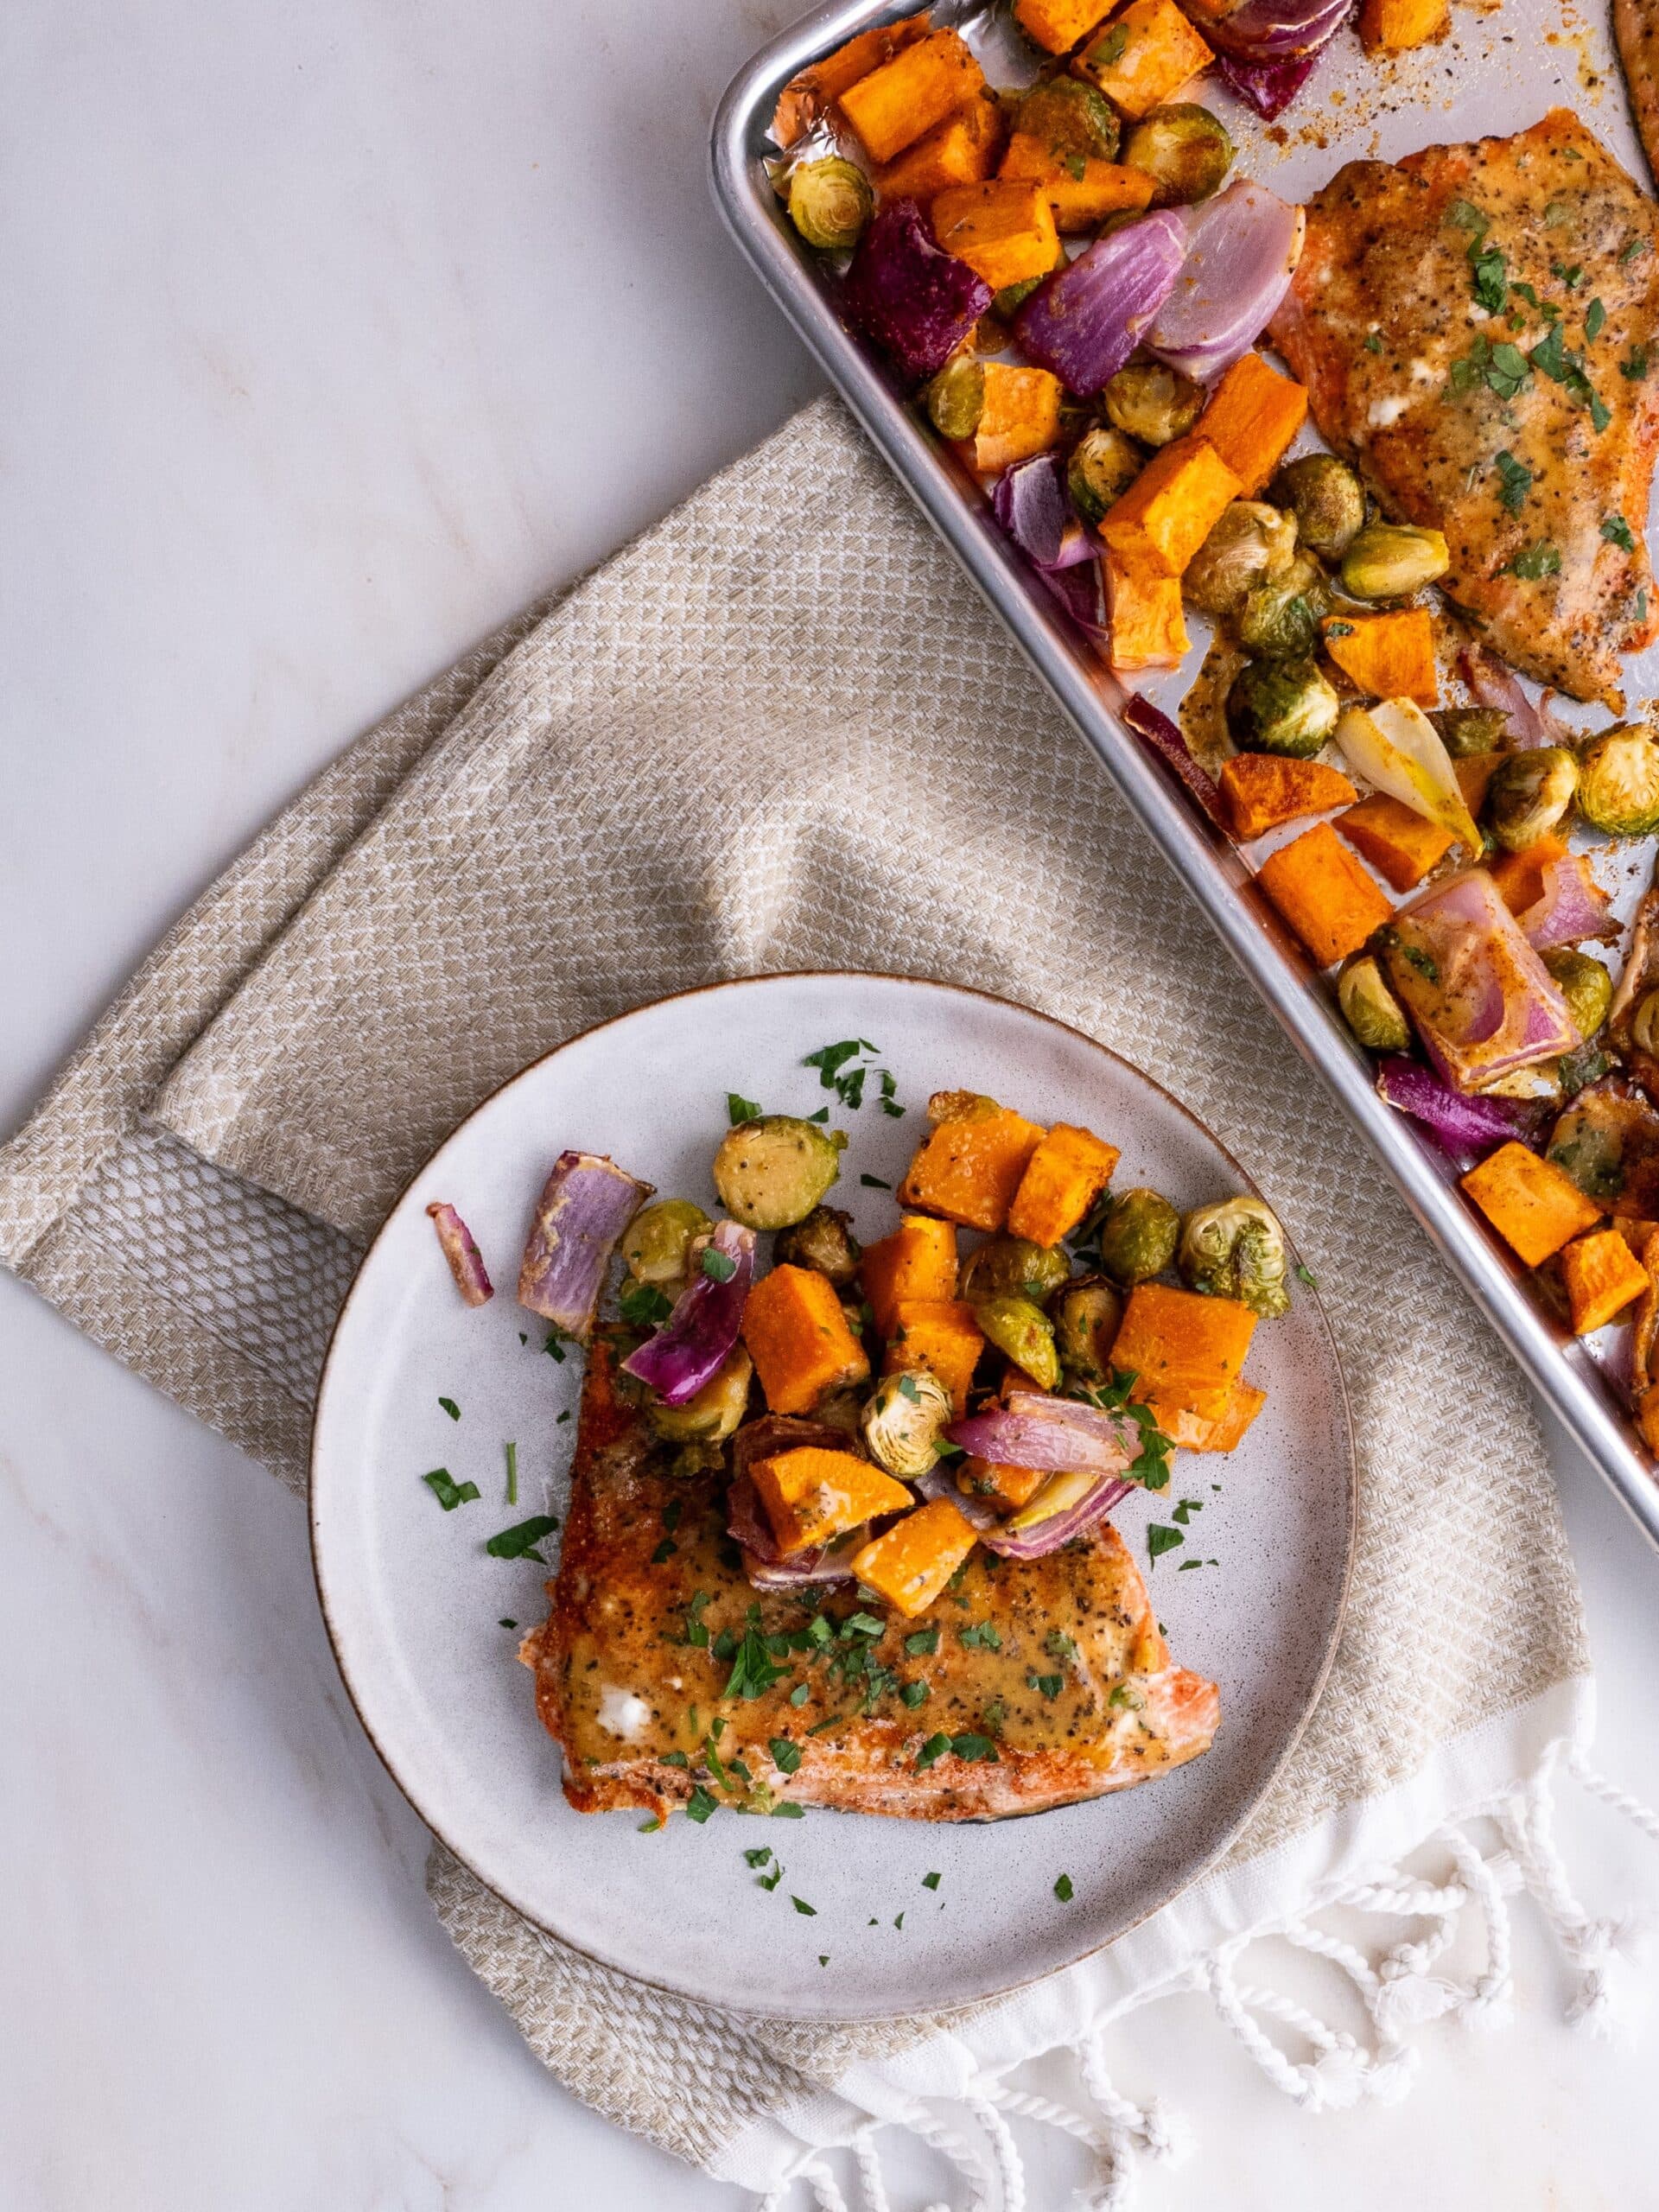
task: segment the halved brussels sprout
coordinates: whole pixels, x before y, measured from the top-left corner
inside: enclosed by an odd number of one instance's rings
[[[926,386],[924,397],[929,416],[938,434],[950,441],[965,440],[975,435],[983,410],[985,379],[982,364],[965,354],[958,354],[947,362]]]
[[[1508,852],[1521,852],[1555,829],[1571,807],[1580,780],[1579,766],[1571,752],[1561,747],[1541,747],[1508,755],[1499,762],[1489,786],[1485,810],[1492,834]]]
[[[620,1251],[634,1281],[657,1286],[682,1281],[689,1272],[689,1249],[694,1237],[709,1235],[714,1225],[702,1208],[687,1200],[668,1199],[647,1206],[636,1216],[622,1238]]]
[[[1204,390],[1186,377],[1159,362],[1130,362],[1107,382],[1103,396],[1105,412],[1112,426],[1147,445],[1161,447],[1185,435],[1195,424],[1205,404]]]
[[[1329,601],[1325,579],[1315,563],[1300,552],[1281,573],[1266,579],[1248,591],[1234,621],[1238,641],[1251,653],[1278,658],[1299,658],[1313,653],[1320,644],[1319,619]]]
[[[1126,1192],[1113,1204],[1103,1222],[1098,1241],[1102,1270],[1114,1282],[1127,1287],[1152,1278],[1168,1268],[1173,1259],[1180,1232],[1180,1215],[1173,1205],[1153,1189],[1140,1187]]]
[[[1151,206],[1157,208],[1194,204],[1217,192],[1235,159],[1234,143],[1218,118],[1201,105],[1178,103],[1154,107],[1134,125],[1122,146],[1122,162],[1152,176],[1155,184]]]
[[[1442,576],[1450,564],[1446,538],[1440,531],[1408,525],[1377,523],[1363,527],[1351,541],[1341,558],[1340,575],[1343,588],[1351,597],[1369,602],[1404,597]]]
[[[1249,662],[1234,678],[1224,704],[1229,732],[1238,749],[1274,753],[1296,760],[1315,757],[1331,736],[1339,718],[1340,702],[1335,691],[1311,658]]]
[[[1181,575],[1182,596],[1202,612],[1220,619],[1239,615],[1249,594],[1259,586],[1284,575],[1296,556],[1297,524],[1294,518],[1262,501],[1237,499],[1226,508]]]
[[[1337,985],[1340,1010],[1357,1039],[1371,1051],[1403,1053],[1410,1047],[1411,1032],[1406,1014],[1383,976],[1378,962],[1370,955],[1362,955],[1341,972]]]
[[[1659,989],[1646,992],[1638,1001],[1631,1017],[1631,1037],[1637,1049],[1650,1058],[1659,1058]]]
[[[961,1274],[959,1296],[975,1304],[993,1297],[1019,1295],[1041,1305],[1071,1276],[1071,1264],[1064,1250],[1001,1233],[989,1237],[968,1257]]]
[[[1605,965],[1591,956],[1569,948],[1557,946],[1542,952],[1543,963],[1559,988],[1582,1038],[1588,1039],[1599,1031],[1606,1019],[1613,992],[1612,977]]]
[[[976,1318],[987,1340],[1015,1363],[1043,1390],[1053,1390],[1061,1379],[1053,1326],[1041,1307],[1027,1296],[999,1295],[980,1300],[975,1306]]]
[[[1053,1300],[1051,1309],[1057,1351],[1066,1380],[1095,1387],[1109,1381],[1112,1370],[1111,1351],[1122,1319],[1125,1302],[1120,1291],[1102,1275],[1088,1275],[1071,1281]]]
[[[849,249],[856,243],[873,212],[874,196],[869,179],[854,163],[837,156],[798,164],[790,172],[787,206],[791,219],[804,239],[816,249],[829,251]]]
[[[1271,488],[1271,499],[1294,513],[1301,543],[1325,559],[1339,559],[1362,529],[1365,519],[1365,495],[1358,476],[1350,466],[1332,454],[1315,454],[1291,461],[1280,470]]]
[[[1580,754],[1577,796],[1580,814],[1593,827],[1614,837],[1637,837],[1659,829],[1659,746],[1646,728],[1633,725],[1614,728],[1594,738]]]
[[[753,1366],[747,1351],[740,1344],[702,1389],[683,1405],[669,1407],[652,1397],[645,1402],[645,1418],[654,1434],[664,1441],[717,1443],[734,1434],[745,1419]]]
[[[1509,741],[1509,714],[1504,710],[1480,708],[1456,708],[1430,710],[1427,718],[1440,738],[1449,756],[1455,760],[1505,749]]]
[[[1116,426],[1104,425],[1088,430],[1073,450],[1067,466],[1067,490],[1074,508],[1084,522],[1095,525],[1140,474],[1146,462],[1146,454]]]
[[[1057,157],[1070,155],[1116,161],[1121,140],[1121,126],[1116,112],[1098,90],[1077,78],[1058,76],[1039,83],[1020,98],[1014,114],[1014,130],[1036,139]]]
[[[784,1229],[805,1219],[839,1177],[839,1154],[845,1137],[791,1116],[764,1116],[728,1130],[711,1164],[713,1179],[722,1204],[734,1220],[759,1230]]]
[[[1261,1200],[1243,1195],[1191,1211],[1183,1225],[1177,1262],[1187,1287],[1202,1294],[1236,1300],[1266,1319],[1288,1312],[1290,1299],[1287,1285],[1287,1259],[1281,1227],[1269,1208]]]
[[[953,1416],[951,1395],[931,1373],[923,1370],[904,1370],[882,1377],[863,1407],[860,1425],[871,1457],[889,1473],[901,1479],[912,1479],[928,1472],[936,1462],[941,1433]]]
[[[782,1264],[792,1264],[822,1274],[839,1288],[854,1281],[861,1249],[852,1230],[849,1213],[819,1205],[801,1221],[779,1233],[774,1247],[774,1262]]]

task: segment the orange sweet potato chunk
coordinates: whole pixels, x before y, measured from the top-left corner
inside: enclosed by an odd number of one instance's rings
[[[1465,805],[1472,817],[1478,817],[1484,804],[1491,780],[1503,755],[1498,751],[1465,756],[1453,761],[1454,772]]]
[[[1212,50],[1173,0],[1131,0],[1072,64],[1076,73],[1094,84],[1122,112],[1135,120],[1175,98],[1180,88],[1214,59]]]
[[[1018,25],[1033,42],[1052,55],[1065,53],[1084,37],[1109,13],[1116,0],[1016,0],[1013,13]]]
[[[1503,1145],[1461,1178],[1461,1186],[1527,1265],[1537,1267],[1600,1219],[1603,1212],[1560,1168],[1519,1142],[1513,1141]]]
[[[1322,625],[1324,650],[1363,694],[1382,700],[1405,696],[1425,709],[1438,705],[1439,690],[1432,617],[1427,608],[1418,607],[1370,615],[1346,613],[1325,617]]]
[[[981,474],[991,474],[1050,449],[1059,438],[1063,389],[1060,380],[1047,370],[995,361],[983,363],[983,404],[975,437],[960,447],[970,467]]]
[[[1109,1181],[1120,1156],[1119,1149],[1084,1128],[1057,1122],[1039,1143],[1027,1166],[1007,1216],[1008,1233],[1045,1246],[1057,1245],[1087,1217]]]
[[[1015,1510],[1027,1503],[1049,1478],[1050,1471],[1038,1470],[1011,1464],[994,1462],[973,1454],[963,1459],[957,1476],[957,1487],[966,1496],[998,1501]]]
[[[1357,25],[1363,45],[1370,50],[1401,51],[1416,48],[1440,36],[1449,20],[1449,0],[1362,0]]]
[[[1452,834],[1389,795],[1376,793],[1347,810],[1336,820],[1335,829],[1397,892],[1413,889],[1443,859],[1457,842]]]
[[[953,1223],[922,1215],[906,1214],[897,1231],[865,1249],[859,1264],[859,1280],[879,1332],[884,1338],[893,1335],[899,1303],[918,1301],[935,1303],[954,1301],[957,1286],[957,1229]]]
[[[1149,207],[1155,183],[1149,173],[1094,156],[1061,156],[1031,134],[1015,131],[1010,138],[998,171],[1000,177],[1040,185],[1048,199],[1058,232],[1068,235],[1094,228],[1113,213]]]
[[[978,1540],[972,1526],[949,1499],[931,1501],[908,1515],[855,1554],[850,1565],[861,1582],[877,1592],[907,1618],[921,1613],[938,1599]]]
[[[1108,547],[1128,574],[1143,578],[1179,577],[1230,501],[1241,495],[1242,481],[1207,438],[1194,433],[1163,447],[1106,512],[1099,527]]]
[[[950,1391],[957,1414],[962,1414],[985,1341],[971,1305],[964,1301],[908,1300],[899,1302],[883,1370],[890,1373],[920,1368],[932,1374]]]
[[[840,107],[873,162],[885,164],[987,88],[983,72],[963,39],[952,29],[933,31],[839,93]]]
[[[990,1231],[1001,1229],[1030,1158],[1045,1133],[1042,1128],[993,1101],[969,1098],[961,1110],[931,1101],[930,1111],[938,1123],[916,1153],[896,1196],[901,1207],[941,1215],[964,1226]]]
[[[759,1376],[769,1410],[783,1414],[809,1412],[829,1389],[868,1378],[870,1365],[842,1311],[833,1284],[816,1271],[786,1264],[777,1267],[753,1285],[745,1308],[741,1333]]]
[[[995,290],[1048,273],[1063,257],[1052,208],[1041,186],[1000,178],[948,188],[936,196],[930,210],[938,247],[966,263]]]
[[[1346,775],[1322,762],[1243,752],[1227,760],[1219,775],[1218,786],[1231,829],[1240,842],[1247,842],[1289,821],[1354,803],[1359,794]]]
[[[1150,1282],[1139,1284],[1132,1290],[1113,1348],[1113,1366],[1140,1378],[1140,1395],[1217,1422],[1224,1418],[1254,1332],[1257,1316],[1242,1303]]]
[[[1320,967],[1328,967],[1359,949],[1374,931],[1389,919],[1393,911],[1386,896],[1344,845],[1328,823],[1320,823],[1263,861],[1258,878],[1273,903]]]
[[[1503,899],[1513,913],[1522,913],[1543,895],[1543,871],[1548,866],[1567,856],[1567,847],[1560,839],[1548,832],[1519,853],[1503,855],[1489,870]]]
[[[1109,663],[1115,671],[1128,674],[1149,668],[1178,666],[1190,645],[1179,576],[1136,575],[1125,568],[1118,554],[1109,547],[1104,565],[1110,623]]]
[[[1647,1271],[1617,1228],[1585,1234],[1566,1247],[1561,1255],[1561,1269],[1569,1298],[1575,1334],[1586,1335],[1604,1326],[1650,1287]]]
[[[1241,357],[1225,373],[1198,422],[1196,435],[1207,439],[1242,483],[1243,496],[1254,497],[1267,482],[1306,420],[1308,401],[1305,388],[1272,367],[1259,353],[1250,353]]]
[[[988,91],[945,118],[893,162],[877,168],[873,181],[884,201],[910,197],[925,204],[950,187],[984,181],[995,173],[1006,130],[1001,109]]]
[[[842,92],[905,48],[920,41],[927,33],[930,15],[925,10],[904,21],[862,33],[823,60],[812,64],[789,81],[779,96],[770,130],[776,144],[786,149],[808,130]]]
[[[1266,1402],[1267,1393],[1239,1378],[1230,1388],[1222,1414],[1215,1419],[1206,1419],[1154,1394],[1145,1400],[1160,1431],[1178,1447],[1204,1453],[1224,1453],[1236,1447]]]
[[[910,1491],[879,1468],[849,1452],[804,1446],[753,1462],[749,1471],[780,1551],[786,1553],[816,1548],[876,1516],[906,1510],[912,1501]]]

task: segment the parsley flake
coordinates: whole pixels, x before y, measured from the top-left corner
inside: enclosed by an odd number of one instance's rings
[[[922,1886],[931,1891],[938,1891],[942,1878],[941,1873],[936,1871],[928,1872],[922,1877]]]
[[[817,1909],[798,1896],[791,1896],[791,1904],[798,1913],[806,1916],[817,1916]]]
[[[1535,581],[1560,574],[1562,563],[1559,550],[1549,541],[1541,541],[1522,550],[1508,565],[1509,571],[1522,580]]]
[[[736,1271],[736,1261],[730,1255],[710,1244],[702,1251],[700,1264],[703,1275],[719,1282],[729,1281]]]
[[[1001,1647],[1001,1635],[994,1622],[988,1620],[959,1630],[959,1641],[964,1648],[1000,1650]]]
[[[632,1326],[656,1328],[667,1319],[672,1309],[671,1302],[660,1288],[652,1283],[628,1283],[620,1294],[617,1305],[621,1319]]]
[[[891,1191],[892,1187],[891,1184],[875,1176],[867,1173],[861,1173],[860,1179],[861,1186],[887,1191]]]
[[[560,1526],[558,1516],[545,1514],[532,1516],[493,1536],[486,1541],[486,1550],[491,1556],[505,1559],[527,1558],[543,1565],[547,1563],[543,1554],[537,1548],[543,1538]]]
[[[1053,1886],[1053,1893],[1059,1902],[1067,1903],[1071,1901],[1075,1894],[1072,1882],[1069,1875],[1063,1872],[1057,1878]]]
[[[464,1503],[480,1497],[479,1487],[470,1480],[456,1485],[447,1469],[439,1468],[424,1474],[420,1479],[431,1489],[446,1514]]]
[[[772,1808],[772,1816],[798,1819],[804,1819],[804,1808],[794,1801],[785,1800],[779,1802]]]
[[[730,1127],[738,1127],[760,1117],[761,1110],[759,1104],[734,1091],[728,1091],[727,1103]]]
[[[1027,1677],[1027,1685],[1039,1692],[1045,1699],[1052,1701],[1060,1694],[1065,1686],[1065,1677],[1061,1675],[1039,1675],[1033,1670],[1028,1670]]]
[[[461,1413],[458,1404],[452,1399],[446,1396],[440,1396],[438,1402],[441,1408],[452,1421],[459,1422]]]
[[[1147,1537],[1149,1562],[1155,1563],[1156,1560],[1168,1551],[1184,1543],[1185,1538],[1180,1528],[1151,1522],[1147,1526]]]
[[[1635,543],[1630,526],[1621,516],[1614,515],[1605,518],[1600,526],[1600,535],[1603,539],[1614,544],[1627,553],[1635,552]]]
[[[903,1646],[906,1654],[912,1656],[927,1656],[937,1653],[939,1647],[940,1631],[938,1624],[916,1631],[906,1637]]]
[[[1533,472],[1516,459],[1512,452],[1506,448],[1497,453],[1494,466],[1500,478],[1499,501],[1505,510],[1512,514],[1520,512],[1533,486],[1534,479]]]
[[[706,1822],[713,1812],[718,1809],[717,1801],[702,1783],[695,1785],[685,1808],[688,1818],[700,1825]]]
[[[774,1764],[779,1771],[785,1774],[793,1774],[801,1764],[802,1754],[801,1747],[788,1738],[775,1737],[769,1739],[769,1747]]]
[[[1597,338],[1606,321],[1606,311],[1601,300],[1598,297],[1592,300],[1586,314],[1584,328],[1586,340],[1592,341]]]
[[[507,1441],[505,1446],[506,1472],[505,1503],[515,1507],[518,1501],[518,1449],[516,1441]]]

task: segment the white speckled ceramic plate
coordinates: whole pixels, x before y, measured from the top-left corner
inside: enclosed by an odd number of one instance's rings
[[[1117,1185],[1152,1184],[1185,1207],[1227,1195],[1244,1180],[1217,1140],[1151,1080],[1077,1032],[1016,1005],[939,984],[876,976],[811,974],[753,979],[664,1000],[581,1035],[519,1074],[460,1127],[406,1191],[367,1255],[340,1319],[323,1377],[312,1449],[313,1538],[319,1591],[347,1688],[389,1768],[426,1821],[491,1888],[550,1934],[647,1980],[744,2011],[821,2018],[871,2018],[963,2004],[1010,1988],[1106,1945],[1192,1883],[1225,1847],[1269,1784],[1313,1708],[1333,1651],[1344,1607],[1354,1520],[1353,1448],[1334,1346],[1313,1293],[1299,1287],[1291,1315],[1258,1330],[1247,1368],[1269,1399],[1241,1448],[1224,1459],[1179,1454],[1165,1498],[1133,1497],[1116,1517],[1144,1571],[1147,1522],[1192,1498],[1186,1541],[1150,1569],[1150,1587],[1177,1661],[1219,1682],[1224,1723],[1211,1752],[1163,1780],[1092,1802],[991,1826],[949,1826],[811,1811],[799,1821],[718,1815],[642,1834],[638,1813],[577,1815],[560,1792],[560,1751],[537,1724],[518,1634],[545,1612],[543,1567],[489,1555],[486,1538],[537,1511],[563,1512],[580,1363],[545,1356],[545,1329],[512,1298],[531,1207],[555,1155],[567,1146],[607,1153],[667,1193],[715,1205],[708,1169],[734,1089],[775,1110],[812,1112],[829,1097],[802,1058],[823,1044],[860,1036],[879,1046],[908,1114],[884,1116],[871,1084],[861,1111],[834,1113],[851,1140],[835,1197],[870,1240],[892,1226],[893,1200],[860,1176],[899,1182],[931,1090],[962,1087],[997,1094],[1037,1119],[1088,1124],[1122,1148]],[[423,1208],[435,1198],[457,1205],[481,1244],[499,1294],[476,1312],[459,1300]],[[447,1514],[420,1478],[440,1465],[482,1497]],[[788,1870],[776,1891],[761,1891],[743,1853],[771,1844]],[[519,1502],[505,1503],[505,1445],[518,1444]]]

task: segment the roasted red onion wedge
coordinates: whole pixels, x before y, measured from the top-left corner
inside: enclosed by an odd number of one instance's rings
[[[661,1328],[622,1363],[623,1370],[653,1389],[666,1406],[686,1404],[719,1371],[736,1344],[753,1274],[756,1232],[734,1222],[718,1223],[691,1279]]]
[[[437,1201],[426,1208],[461,1294],[470,1307],[480,1306],[493,1296],[493,1288],[476,1242],[454,1205]]]
[[[1187,213],[1187,250],[1178,276],[1152,322],[1144,342],[1155,357],[1199,384],[1211,384],[1249,349],[1280,306],[1301,255],[1306,229],[1305,213],[1252,180],[1242,179]]]
[[[1286,59],[1256,60],[1218,52],[1215,65],[1217,75],[1240,99],[1264,120],[1274,121],[1291,104],[1315,67],[1325,47]]]
[[[1090,1529],[1137,1486],[1131,1482],[1108,1475],[1091,1478],[1056,1474],[1025,1510],[981,1536],[988,1549],[1009,1559],[1029,1560],[1047,1556]],[[1065,1502],[1056,1504],[1054,1492],[1061,1491]]]
[[[1128,694],[1120,712],[1123,721],[1179,779],[1216,825],[1231,840],[1218,789],[1192,754],[1179,728],[1173,720],[1138,693]]]
[[[1104,1409],[1034,1390],[1014,1390],[1003,1404],[952,1424],[945,1432],[948,1441],[988,1460],[1035,1469],[1121,1477],[1141,1454],[1141,1427],[1126,1413]]]
[[[1389,981],[1418,1027],[1436,1064],[1459,1091],[1479,1092],[1505,1075],[1573,1051],[1581,1041],[1564,998],[1504,902],[1491,874],[1475,867],[1456,874],[1399,911],[1389,935],[1386,957]]]
[[[1580,855],[1570,854],[1559,860],[1547,862],[1541,870],[1541,893],[1540,898],[1519,914],[1520,927],[1528,940],[1539,952],[1599,937],[1607,931],[1608,896],[1592,880]]]
[[[1501,1144],[1512,1140],[1530,1141],[1537,1133],[1538,1114],[1522,1102],[1464,1095],[1452,1090],[1429,1069],[1402,1057],[1389,1057],[1380,1063],[1376,1084],[1380,1095],[1396,1109],[1427,1127],[1460,1168],[1465,1170]]]
[[[522,1262],[518,1291],[518,1303],[551,1322],[566,1335],[585,1340],[590,1333],[607,1265],[620,1236],[655,1187],[626,1173],[607,1157],[567,1150],[560,1155],[541,1193]]]
[[[1173,211],[1161,211],[1127,225],[1099,240],[1048,279],[1020,310],[1014,329],[1029,359],[1055,373],[1078,397],[1095,394],[1127,362],[1174,285],[1186,251],[1185,225]]]
[[[1205,20],[1205,34],[1212,45],[1248,62],[1281,62],[1315,53],[1332,37],[1351,12],[1354,0],[1244,0],[1244,4],[1215,21]]]
[[[992,509],[999,524],[1034,566],[1045,570],[1060,570],[1091,558],[1095,549],[1067,498],[1062,466],[1056,456],[1046,454],[1007,468],[999,479],[992,495]]]

